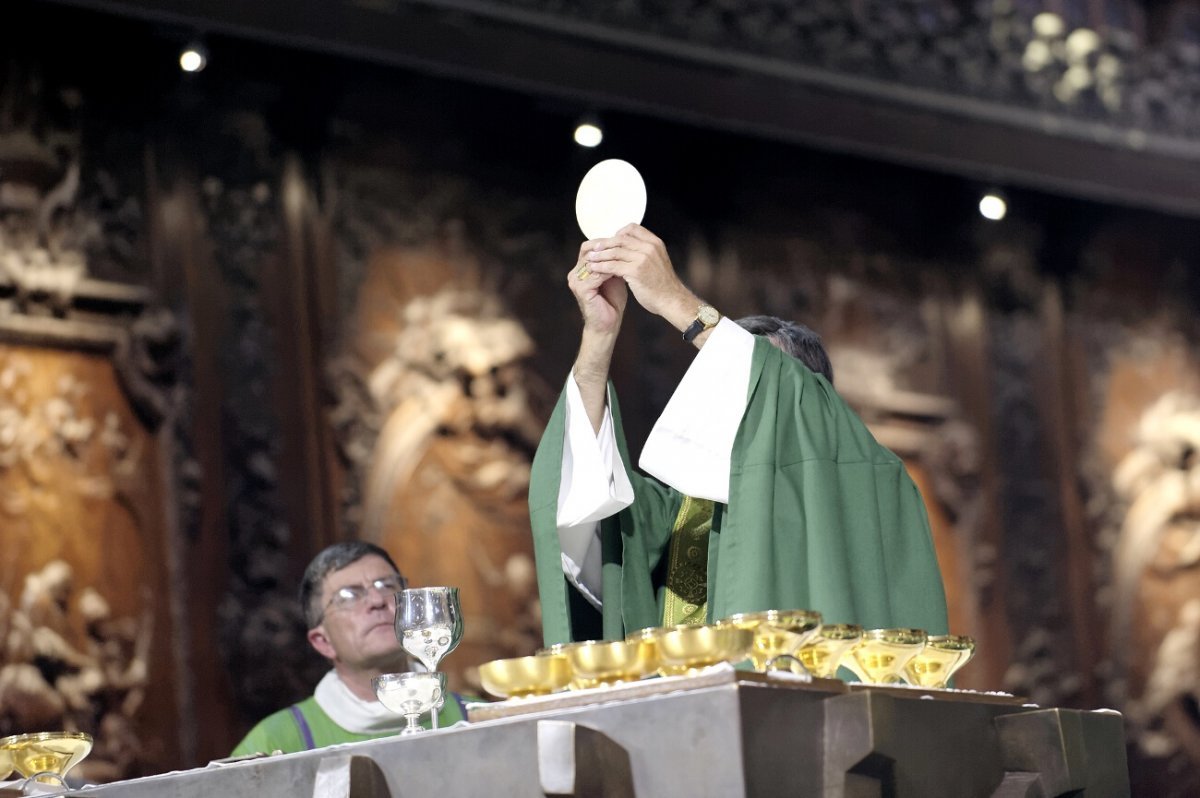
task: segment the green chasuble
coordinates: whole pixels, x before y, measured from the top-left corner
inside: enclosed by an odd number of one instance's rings
[[[923,500],[899,457],[878,443],[829,382],[761,337],[755,339],[746,408],[732,450],[728,505],[719,505],[709,533],[706,618],[711,622],[735,613],[775,609],[818,610],[829,623],[858,623],[866,628],[919,627],[934,635],[948,632],[945,597]],[[636,629],[663,624],[665,566],[672,531],[684,498],[676,491],[628,469],[636,500],[630,507],[601,522],[602,614],[585,601],[564,577],[556,519],[565,426],[565,393],[556,406],[534,459],[529,499],[546,645],[598,636],[615,640]],[[622,461],[630,463],[615,395],[610,390],[614,428]]]
[[[311,696],[297,704],[274,713],[257,724],[235,748],[231,755],[238,756],[256,753],[271,753],[277,750],[287,754],[338,744],[356,742],[395,736],[400,730],[371,734],[363,734],[347,731],[333,721]],[[445,728],[466,717],[460,697],[449,692],[438,717],[439,728]],[[421,722],[425,729],[431,728],[430,716],[424,715]],[[303,726],[297,716],[297,712],[303,717]]]

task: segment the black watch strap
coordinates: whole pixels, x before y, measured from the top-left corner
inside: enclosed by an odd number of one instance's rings
[[[682,334],[683,342],[690,343],[705,329],[705,325],[699,319],[695,319],[684,331]]]
[[[721,318],[720,313],[713,307],[706,303],[699,306],[695,320],[684,330],[682,337],[685,342],[690,343],[703,331],[717,325]]]

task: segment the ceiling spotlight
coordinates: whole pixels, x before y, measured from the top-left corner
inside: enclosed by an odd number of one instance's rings
[[[603,132],[596,121],[591,120],[580,122],[574,132],[574,141],[579,145],[584,147],[593,148],[599,145],[603,139]]]
[[[199,43],[191,43],[182,50],[179,57],[179,63],[181,68],[186,72],[193,73],[198,72],[204,69],[207,63],[207,52],[205,47]]]
[[[997,191],[989,191],[982,196],[978,206],[980,214],[985,218],[994,221],[1002,220],[1007,215],[1007,203],[1004,197]]]

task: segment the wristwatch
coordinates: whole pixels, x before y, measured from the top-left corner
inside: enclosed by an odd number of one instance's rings
[[[684,341],[690,343],[703,331],[712,328],[719,322],[721,315],[715,308],[707,304],[702,304],[698,308],[696,317],[684,331],[682,337]]]

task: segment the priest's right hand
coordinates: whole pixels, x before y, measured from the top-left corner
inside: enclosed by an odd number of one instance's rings
[[[596,241],[586,241],[581,246],[578,261],[568,275],[568,286],[577,301],[584,323],[584,332],[614,338],[619,331],[628,299],[628,286],[623,278],[614,275],[594,273],[590,270],[587,255],[595,245]]]

